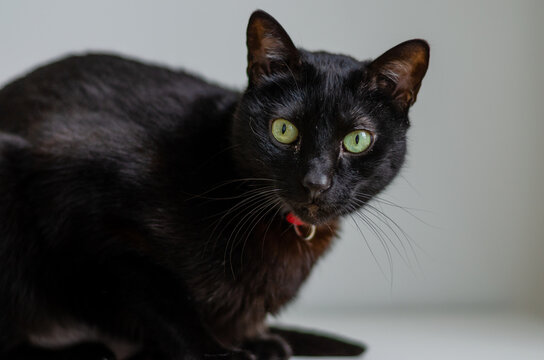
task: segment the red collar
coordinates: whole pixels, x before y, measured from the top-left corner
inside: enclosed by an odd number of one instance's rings
[[[291,212],[289,212],[286,217],[286,220],[290,223],[294,225],[300,226],[301,225],[307,225],[303,221]]]

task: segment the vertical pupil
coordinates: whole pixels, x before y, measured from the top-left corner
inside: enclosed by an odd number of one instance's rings
[[[285,122],[282,126],[282,131],[281,129],[283,135],[284,133],[285,135],[286,129],[286,125]]]
[[[357,134],[355,138],[355,143],[358,144],[359,144],[359,136],[361,135]]]

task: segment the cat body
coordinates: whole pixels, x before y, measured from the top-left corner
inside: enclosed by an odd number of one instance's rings
[[[292,346],[265,326],[266,314],[275,314],[294,297],[317,260],[328,250],[336,234],[338,218],[357,209],[387,185],[399,170],[404,158],[408,108],[414,101],[427,65],[428,47],[418,39],[411,48],[419,58],[419,73],[406,61],[405,70],[389,66],[395,61],[383,55],[383,62],[358,62],[350,57],[297,50],[279,24],[266,13],[259,11],[253,14],[248,27],[248,89],[242,93],[220,87],[189,74],[110,55],[73,56],[40,68],[0,89],[0,356],[31,359],[70,358],[78,350],[91,360],[93,352],[69,346],[94,342],[107,345],[119,358],[180,359],[211,357],[253,358],[289,357]],[[363,155],[346,154],[341,145],[344,134],[362,127],[374,135],[371,151]],[[300,136],[291,144],[278,143],[270,134],[271,120],[285,118],[296,124]],[[284,218],[293,213],[305,224],[294,226]],[[303,236],[315,230],[308,242]],[[49,353],[41,348],[62,349]],[[400,85],[411,88],[409,96]],[[409,75],[417,79],[407,85]]]

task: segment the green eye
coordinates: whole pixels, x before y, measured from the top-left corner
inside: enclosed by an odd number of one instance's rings
[[[298,129],[290,122],[284,119],[280,118],[273,121],[271,130],[273,135],[275,139],[284,144],[289,144],[293,142],[297,139],[298,135]]]
[[[346,135],[343,141],[344,148],[348,151],[352,153],[360,153],[368,149],[372,142],[372,136],[369,131],[361,130],[356,130]]]

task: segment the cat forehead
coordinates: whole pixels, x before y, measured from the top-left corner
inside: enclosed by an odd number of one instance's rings
[[[364,69],[364,64],[349,56],[338,54],[333,54],[323,51],[315,52],[301,51],[302,56],[301,57],[303,63],[306,64],[306,71],[314,72],[315,75],[327,81],[332,81],[341,82],[347,79],[353,73]]]
[[[285,73],[277,77],[270,77],[259,95],[272,101],[262,103],[275,116],[293,118],[303,115],[316,121],[320,118],[327,118],[332,116],[352,120],[366,115],[365,106],[363,106],[364,94],[363,78],[367,62],[361,62],[349,56],[329,53],[324,51],[314,52],[300,50],[302,65],[298,72]]]
[[[302,78],[307,88],[315,93],[319,92],[321,97],[338,96],[345,96],[347,92],[352,92],[361,88],[362,83],[362,79],[366,66],[366,62],[361,62],[349,56],[338,54],[332,54],[324,51],[314,52],[301,51],[304,68]]]
[[[324,52],[310,53],[308,57],[308,67],[307,71],[311,73],[303,77],[306,80],[304,88],[305,93],[302,97],[306,99],[306,104],[318,109],[328,115],[342,115],[347,118],[359,117],[365,113],[363,105],[364,95],[364,76],[365,64],[354,59],[348,56],[331,54]]]

